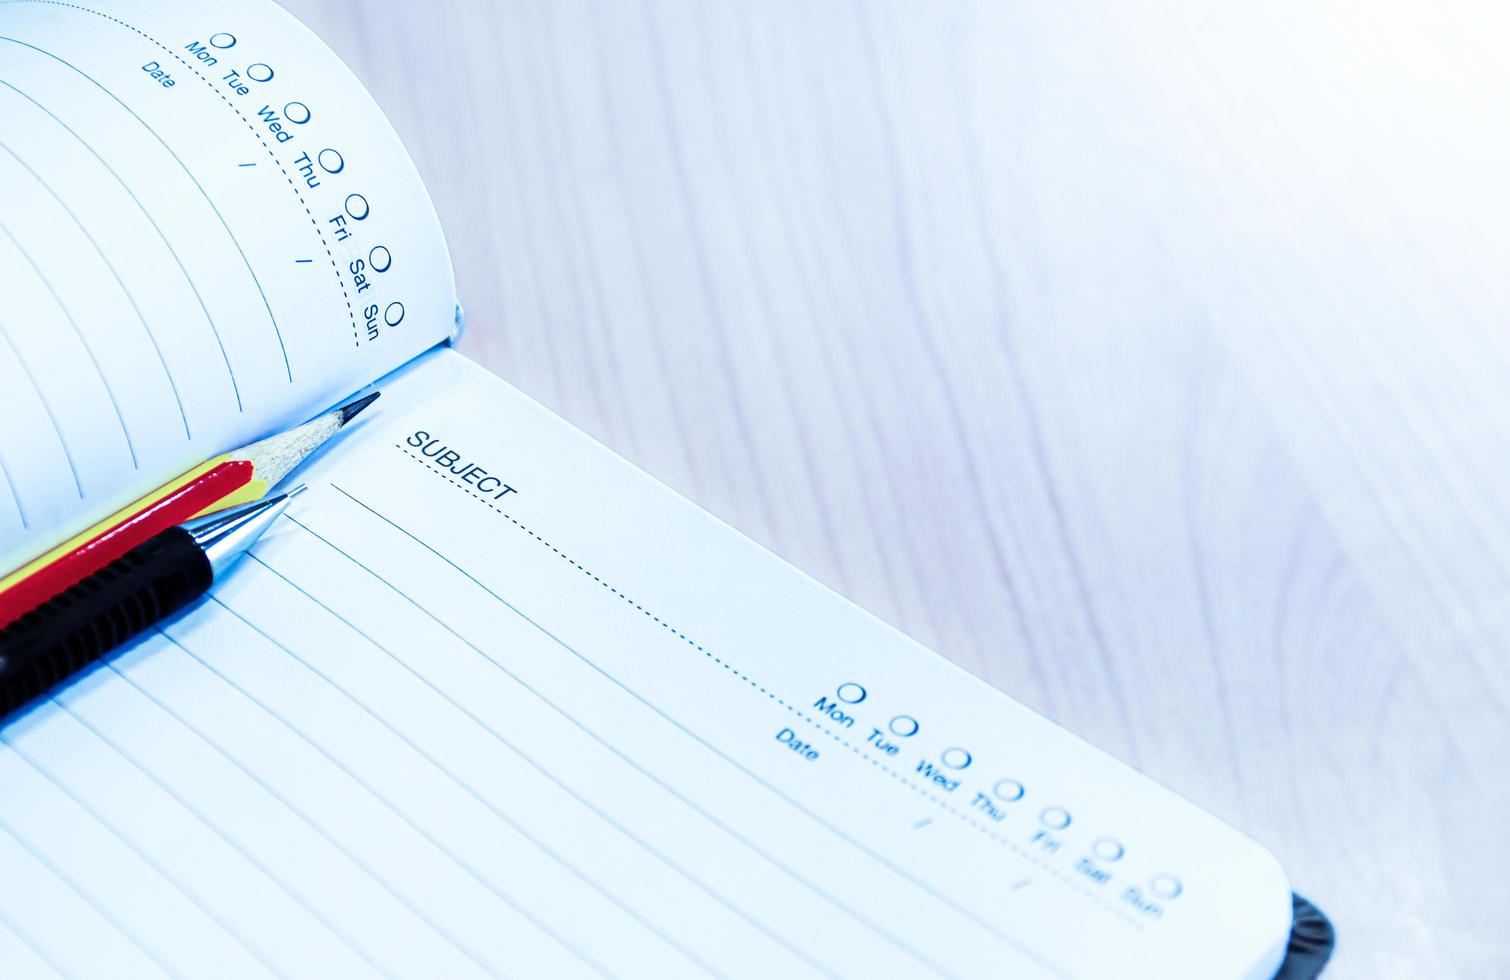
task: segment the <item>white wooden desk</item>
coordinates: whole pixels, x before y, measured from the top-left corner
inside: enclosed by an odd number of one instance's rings
[[[1378,6],[1294,5],[1045,4],[470,2],[287,1],[365,80],[408,142],[446,224],[470,324],[463,349],[613,448],[861,605],[1248,831],[1279,854],[1298,888],[1331,913],[1341,936],[1333,977],[1510,976],[1510,804],[1505,787],[1510,743],[1510,246],[1506,93],[1495,26],[1441,4],[1400,17]]]

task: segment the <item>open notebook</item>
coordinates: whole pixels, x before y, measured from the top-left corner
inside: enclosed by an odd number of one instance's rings
[[[0,3],[0,561],[9,568],[211,454],[290,424],[380,378],[385,398],[300,476],[312,488],[207,601],[0,728],[0,966],[4,976],[717,976],[1266,977],[1280,964],[1292,921],[1289,886],[1270,854],[1238,832],[899,635],[667,490],[447,347],[458,309],[446,246],[429,200],[399,141],[361,86],[320,42],[269,2],[24,2]]]

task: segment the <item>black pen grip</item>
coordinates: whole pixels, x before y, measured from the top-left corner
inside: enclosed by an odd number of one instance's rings
[[[105,654],[203,594],[213,581],[212,565],[188,531],[176,527],[160,533],[0,630],[0,717],[90,665]]]

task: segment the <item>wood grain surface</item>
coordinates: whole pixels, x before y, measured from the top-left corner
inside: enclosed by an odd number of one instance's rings
[[[1504,27],[1466,5],[1056,3],[556,2],[285,0],[366,82],[408,143],[446,227],[470,324],[462,349],[680,492],[909,634],[1239,826],[1277,852],[1298,889],[1331,913],[1341,938],[1331,977],[1510,976],[1510,666],[1510,198]]]

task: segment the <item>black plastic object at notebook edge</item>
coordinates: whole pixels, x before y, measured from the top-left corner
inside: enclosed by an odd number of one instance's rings
[[[80,671],[128,639],[202,595],[214,581],[211,563],[191,533],[177,526],[160,533],[0,630],[0,718]]]
[[[211,562],[191,532],[177,526],[156,536],[0,630],[0,718],[90,665],[106,653],[154,623],[162,620],[207,591],[214,578]],[[1335,930],[1325,915],[1304,897],[1292,893],[1292,925],[1285,957],[1273,980],[1313,980],[1322,972],[1335,945]]]
[[[1322,971],[1328,961],[1335,946],[1336,936],[1334,928],[1326,916],[1312,903],[1300,895],[1292,893],[1292,926],[1285,958],[1273,980],[1314,980]]]

